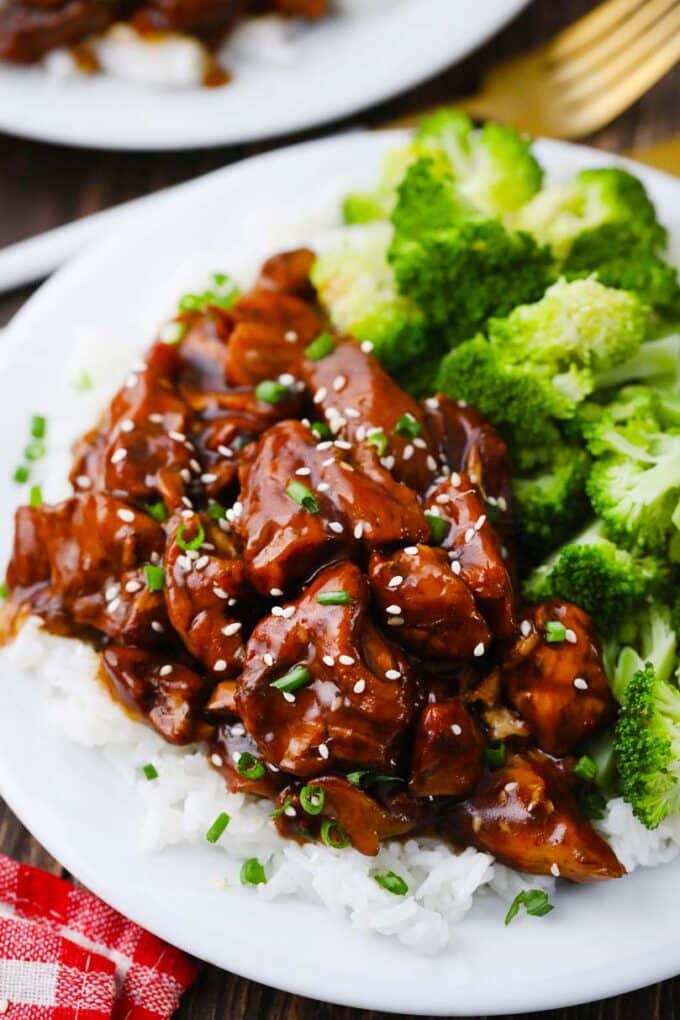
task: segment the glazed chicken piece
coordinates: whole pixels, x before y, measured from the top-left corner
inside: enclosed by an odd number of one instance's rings
[[[191,475],[194,452],[187,438],[189,427],[189,410],[176,391],[173,380],[178,364],[177,349],[159,341],[151,350],[144,370],[132,373],[113,399],[107,411],[96,428],[76,442],[70,479],[76,491],[94,490],[111,492],[138,503],[149,503],[162,499],[171,510],[179,506]]]
[[[464,581],[452,571],[448,556],[444,550],[424,545],[418,545],[389,554],[373,553],[369,563],[369,577],[372,591],[380,608],[384,625],[396,628],[393,633],[406,647],[428,659],[456,659],[483,655],[491,639],[491,632],[477,608],[473,594]]]
[[[282,773],[272,770],[268,763],[264,762],[255,743],[246,731],[239,719],[233,719],[220,725],[211,744],[209,760],[213,766],[223,777],[229,790],[235,793],[245,793],[275,800],[280,788],[289,780]]]
[[[193,407],[200,409],[205,403],[198,395],[220,393],[227,389],[226,377],[228,356],[227,345],[234,327],[234,321],[228,310],[212,307],[206,312],[189,312],[182,315],[176,320],[180,331],[186,331],[177,347],[177,386],[184,399]]]
[[[626,872],[609,846],[581,814],[567,778],[552,760],[536,750],[522,755],[514,755],[502,769],[486,775],[473,796],[456,806],[450,818],[453,835],[463,842],[495,856],[501,863],[530,874],[554,874],[575,882],[587,882],[620,877]]]
[[[39,4],[12,0],[4,6],[0,4],[0,59],[18,63],[35,63],[53,48],[75,45],[88,36],[103,31],[118,18],[122,5],[116,0],[103,3],[98,0],[70,0]]]
[[[72,626],[95,628],[114,640],[139,645],[156,645],[168,627],[162,592],[149,590],[144,566],[160,563],[164,545],[162,528],[146,514],[136,511],[117,498],[97,492],[74,497],[54,506],[20,507],[16,513],[14,550],[7,574],[8,583],[18,601],[28,602],[33,610],[42,614],[58,628]]]
[[[600,645],[589,617],[582,609],[570,603],[554,600],[533,606],[524,615],[522,634],[508,654],[503,665],[503,682],[507,697],[531,727],[539,747],[548,753],[557,756],[569,754],[584,740],[606,726],[615,717],[615,704],[604,670]]]
[[[469,795],[481,777],[485,740],[483,734],[461,698],[453,698],[428,705],[422,711],[415,729],[409,786],[410,792],[418,796],[446,796],[461,797]]]
[[[340,776],[324,775],[305,787],[302,801],[300,785],[287,786],[280,792],[277,803],[279,810],[276,820],[276,827],[281,835],[290,838],[318,840],[322,827],[325,826],[326,839],[331,845],[346,846],[348,842],[359,852],[369,856],[376,856],[383,840],[405,835],[414,829],[420,812],[417,802],[403,797],[393,800],[390,806],[381,805],[367,793]]]
[[[419,404],[415,401],[391,379],[374,356],[364,351],[356,341],[347,338],[333,337],[334,348],[331,353],[316,360],[304,358],[302,371],[317,407],[322,411],[334,433],[344,435],[355,447],[355,460],[368,472],[372,464],[375,451],[379,452],[382,466],[390,471],[395,478],[419,492],[424,491],[438,473],[437,450],[431,439],[424,414]],[[364,465],[364,454],[369,460]]]
[[[201,721],[201,711],[210,689],[205,680],[192,669],[160,653],[151,653],[135,647],[112,645],[103,650],[102,660],[107,677],[123,701],[131,708],[140,712],[169,743],[180,745],[207,738],[212,729]]]
[[[350,452],[328,441],[317,443],[314,434],[300,422],[285,421],[269,429],[260,441],[249,462],[242,466],[240,505],[242,512],[238,525],[244,541],[244,557],[249,580],[261,594],[287,590],[298,581],[305,580],[323,562],[348,550],[423,541],[429,536],[429,528],[414,493],[396,482],[376,461],[370,478],[344,458]]]
[[[295,296],[306,301],[315,302],[315,292],[310,280],[310,273],[316,257],[314,252],[306,248],[302,248],[277,254],[271,257],[262,265],[255,289],[260,290],[269,290]]]
[[[268,763],[300,777],[314,776],[336,767],[376,768],[387,772],[396,768],[397,757],[416,708],[417,692],[411,666],[402,651],[387,641],[369,619],[367,585],[358,568],[347,562],[323,570],[297,601],[280,608],[257,625],[248,643],[245,665],[238,684],[237,705],[243,721]]]
[[[243,621],[249,619],[253,614],[252,591],[246,581],[244,565],[231,538],[206,519],[200,521],[198,515],[179,518],[170,533],[165,553],[165,596],[169,620],[190,653],[218,678],[235,676],[240,672],[245,656]],[[205,541],[200,542],[201,533]]]
[[[440,393],[424,401],[427,426],[439,453],[440,460],[454,472],[465,473],[480,492],[490,519],[506,541],[512,533],[513,515],[513,496],[509,455],[507,445],[498,432],[484,416],[474,408],[454,402]]]
[[[512,582],[502,554],[501,543],[476,488],[467,475],[454,472],[451,477],[439,483],[429,491],[424,504],[425,512],[434,514],[442,518],[447,527],[440,546],[448,552],[452,568],[474,593],[481,611],[495,635],[499,637],[509,637],[516,629]]]
[[[218,41],[235,22],[239,13],[239,6],[236,0],[148,0],[134,13],[133,22],[142,32],[186,32],[213,41]]]
[[[317,19],[326,15],[329,10],[329,0],[269,0],[269,6],[275,11],[282,14],[310,19]]]

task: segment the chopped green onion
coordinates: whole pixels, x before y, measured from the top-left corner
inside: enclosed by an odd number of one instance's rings
[[[408,892],[408,885],[403,879],[392,871],[375,874],[372,878],[383,888],[394,895],[403,896]]]
[[[273,819],[277,818],[285,813],[286,809],[292,805],[292,800],[288,798],[276,809],[270,813],[269,817]]]
[[[162,342],[169,345],[174,345],[182,341],[187,333],[188,327],[187,323],[181,322],[176,320],[165,323],[161,328],[159,332],[159,337]]]
[[[13,476],[14,481],[20,484],[22,484],[28,481],[30,474],[30,470],[28,466],[24,465],[19,465],[15,470]]]
[[[155,520],[161,523],[165,522],[168,518],[169,514],[168,509],[164,501],[160,500],[147,506],[147,510],[150,516]]]
[[[325,606],[340,605],[351,605],[354,601],[347,590],[340,590],[336,591],[320,592],[316,597],[316,601],[320,604]]]
[[[214,501],[208,506],[207,511],[208,516],[213,520],[218,521],[226,518],[226,509],[223,505],[216,501]]]
[[[322,823],[321,830],[321,838],[325,845],[333,849],[343,849],[350,845],[350,841],[345,831],[336,820],[327,820]]]
[[[490,743],[486,746],[485,753],[486,758],[489,765],[494,770],[502,767],[505,762],[506,754],[506,749],[505,744],[501,741],[495,741]]]
[[[208,842],[213,844],[217,842],[226,829],[231,819],[229,814],[225,812],[221,812],[210,827],[205,837]]]
[[[223,309],[228,309],[233,305],[240,295],[239,290],[227,275],[222,273],[217,273],[212,276],[214,287],[201,293],[187,293],[179,301],[179,311],[198,312],[204,312],[210,305]]]
[[[0,599],[6,600],[9,595],[9,590],[8,586],[6,582],[0,582]]]
[[[575,775],[584,780],[590,782],[594,780],[597,774],[597,766],[594,760],[587,755],[583,755],[579,759],[573,769]]]
[[[330,334],[326,333],[322,333],[311,343],[305,348],[305,352],[306,357],[312,360],[320,360],[331,354],[335,348],[334,342]]]
[[[605,817],[607,805],[607,800],[603,794],[599,791],[595,790],[579,797],[579,802],[581,809],[586,817],[591,820],[601,820]]]
[[[305,667],[301,666],[297,666],[280,678],[272,682],[270,686],[282,691],[286,693],[290,693],[309,683],[313,679],[310,671]]]
[[[24,448],[24,455],[28,461],[35,461],[42,458],[46,452],[46,448],[44,442],[41,440],[33,440]]]
[[[366,770],[360,770],[346,774],[346,778],[351,785],[361,788],[363,785],[368,786],[372,784],[383,782],[403,782],[403,777],[383,775]]]
[[[160,591],[164,588],[165,574],[163,567],[149,563],[144,565],[144,570],[147,586],[149,591]]]
[[[560,621],[550,621],[546,624],[545,631],[545,640],[550,643],[559,643],[564,641],[566,636],[566,628]]]
[[[255,396],[259,401],[273,405],[276,405],[290,395],[290,391],[288,387],[278,382],[271,380],[264,380],[257,385],[255,389]]]
[[[312,432],[319,440],[324,441],[332,439],[333,434],[329,426],[324,422],[313,422],[310,427]]]
[[[325,792],[321,787],[312,785],[304,785],[300,791],[299,797],[301,806],[306,813],[312,815],[317,815],[321,813],[325,804]]]
[[[286,494],[304,509],[313,514],[319,514],[319,506],[316,498],[314,494],[309,488],[299,481],[291,481],[286,488]]]
[[[430,530],[431,541],[436,545],[441,545],[449,529],[449,523],[443,517],[433,514],[426,513],[424,516],[429,526]]]
[[[191,551],[199,549],[205,540],[205,532],[199,520],[197,535],[193,539],[187,542],[183,537],[185,530],[185,524],[181,523],[176,535],[176,541],[179,547],[185,551]]]
[[[45,437],[47,425],[46,418],[41,415],[33,415],[31,422],[31,436],[36,439],[42,439]]]
[[[257,858],[249,858],[243,864],[240,875],[241,883],[245,885],[253,885],[266,884],[267,879],[264,867]]]
[[[41,505],[43,501],[42,491],[40,485],[32,485],[29,491],[29,502],[30,506],[35,508]]]
[[[415,438],[419,436],[422,430],[420,423],[415,418],[413,415],[408,412],[401,416],[395,425],[394,432],[399,435],[406,438]]]
[[[77,392],[85,392],[93,388],[93,382],[89,373],[83,370],[73,379],[71,384]]]
[[[145,777],[149,782],[158,778],[159,774],[156,768],[152,763],[148,763],[142,767],[142,771]]]
[[[388,448],[388,437],[382,429],[379,429],[371,432],[366,438],[366,442],[371,445],[375,446],[380,457],[384,456]]]
[[[521,906],[525,907],[527,914],[539,917],[547,914],[554,909],[549,900],[548,894],[543,890],[523,890],[514,899],[505,917],[505,926],[509,925],[518,914]]]
[[[265,774],[265,767],[263,763],[249,752],[243,752],[238,759],[236,766],[238,773],[246,778],[253,780],[261,779]]]

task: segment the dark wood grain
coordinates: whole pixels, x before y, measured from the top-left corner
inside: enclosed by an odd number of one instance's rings
[[[0,135],[0,246],[117,203],[164,187],[272,147],[265,143],[256,146],[219,148],[201,152],[150,154],[108,153],[39,144]],[[355,123],[376,124],[474,90],[484,69],[500,57],[546,39],[560,27],[594,6],[593,0],[537,0],[494,39],[460,64],[417,89],[354,118],[305,135],[312,138]],[[291,996],[206,966],[193,989],[186,995],[177,1020],[377,1020],[388,1015],[358,1011]],[[588,141],[611,152],[646,145],[680,131],[680,67],[676,69],[613,124]],[[680,1016],[680,978],[635,993],[589,1005],[536,1014],[544,1020],[670,1020]],[[60,874],[60,866],[41,848],[0,800],[0,851]],[[33,291],[30,287],[0,298],[0,325],[4,324]],[[297,136],[279,141],[283,144],[301,139]]]

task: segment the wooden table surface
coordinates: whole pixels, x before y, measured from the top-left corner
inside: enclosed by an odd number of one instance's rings
[[[108,153],[49,146],[0,135],[0,246],[127,199],[142,195],[272,147],[267,143],[194,152],[154,154]],[[474,90],[481,73],[498,58],[549,38],[555,30],[594,6],[592,0],[537,0],[490,42],[457,66],[412,92],[349,120],[306,135],[311,138],[356,123],[375,124]],[[182,1020],[376,1020],[387,1015],[336,1007],[279,992],[207,966],[176,1014]],[[675,69],[634,107],[588,142],[611,151],[647,145],[680,131],[680,68]],[[546,1020],[667,1020],[680,1016],[680,978],[647,989],[596,1004],[536,1014]],[[61,869],[19,823],[0,799],[0,852],[61,874]],[[0,298],[0,326],[31,295],[31,287]],[[280,145],[299,140],[298,136],[281,140]]]

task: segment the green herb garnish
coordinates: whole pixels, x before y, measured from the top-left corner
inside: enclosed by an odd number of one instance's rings
[[[255,388],[255,395],[257,400],[275,406],[291,394],[289,388],[281,383],[271,380],[263,380]]]
[[[300,791],[299,796],[301,806],[306,813],[312,815],[317,815],[321,813],[325,804],[325,792],[321,787],[312,785],[304,785]]]
[[[408,885],[403,879],[392,871],[375,874],[372,878],[383,888],[394,895],[403,896],[408,892]]]
[[[31,436],[36,439],[43,439],[46,434],[47,425],[46,418],[41,415],[33,415],[31,422]]]
[[[311,343],[305,348],[305,352],[306,357],[312,360],[320,360],[331,354],[335,350],[335,345],[333,339],[329,333],[322,333]]]
[[[545,640],[549,643],[560,643],[564,641],[566,637],[566,628],[560,621],[550,621],[546,624],[545,631]]]
[[[264,867],[257,858],[249,858],[243,864],[240,875],[241,883],[245,885],[253,885],[266,884],[267,879]]]
[[[286,494],[304,509],[313,514],[319,514],[319,506],[316,498],[314,494],[307,486],[300,482],[294,480],[289,483],[286,488]]]
[[[148,781],[152,781],[158,778],[159,774],[156,768],[152,763],[148,763],[142,767],[142,771],[145,777]]]
[[[430,529],[431,540],[433,544],[439,546],[447,535],[449,528],[449,524],[442,516],[427,513],[424,515]]]
[[[32,485],[29,491],[29,502],[30,506],[36,508],[42,505],[43,500],[42,491],[40,485]]]
[[[144,565],[144,570],[147,586],[149,591],[160,591],[164,588],[165,574],[163,567],[148,563]]]
[[[506,756],[506,749],[505,744],[501,741],[495,741],[488,744],[485,749],[485,756],[490,767],[495,770],[501,768],[505,762]]]
[[[166,504],[161,500],[147,505],[147,511],[153,519],[161,523],[165,522],[168,518],[169,514]]]
[[[505,926],[509,925],[518,914],[521,906],[525,907],[527,914],[539,917],[547,914],[554,909],[549,900],[548,894],[543,890],[523,890],[514,899],[505,917]]]
[[[30,476],[30,470],[28,466],[24,465],[19,465],[15,470],[13,476],[14,481],[20,484],[27,482]]]
[[[317,593],[316,600],[319,604],[326,606],[341,605],[349,605],[353,604],[353,600],[348,591],[344,590]]]
[[[310,671],[305,667],[301,666],[297,666],[280,678],[272,682],[270,686],[287,693],[291,693],[310,682],[312,678]]]
[[[401,416],[395,425],[394,430],[395,433],[405,438],[415,438],[420,435],[422,428],[420,424],[413,415],[408,412]]]
[[[231,819],[229,814],[225,812],[221,812],[215,820],[207,832],[205,837],[208,842],[214,844],[217,842],[226,829]]]
[[[186,551],[190,551],[199,550],[205,539],[205,532],[199,520],[198,529],[196,536],[188,542],[184,540],[183,536],[185,531],[185,524],[181,523],[176,535],[176,541],[179,547]]]
[[[367,436],[366,441],[369,444],[376,447],[377,452],[380,457],[384,456],[388,448],[388,437],[382,429],[373,431]]]
[[[261,761],[249,752],[243,752],[240,756],[236,764],[237,771],[244,777],[251,780],[260,780],[265,774],[265,766]]]
[[[343,849],[350,845],[350,840],[345,831],[336,820],[327,820],[322,823],[321,830],[321,838],[325,845],[333,849]]]

